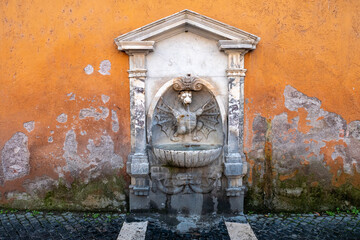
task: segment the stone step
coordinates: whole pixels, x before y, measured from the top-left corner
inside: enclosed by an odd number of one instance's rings
[[[118,236],[117,240],[145,240],[146,236],[147,228],[149,223],[147,220],[142,222],[124,222],[120,232]],[[248,223],[229,222],[225,222],[227,232],[231,240],[257,240],[257,239],[251,227]],[[149,234],[150,238],[155,237],[154,234]],[[185,223],[180,221],[179,225],[183,225]],[[165,236],[166,240],[167,238],[171,239],[171,236]],[[159,231],[164,232],[164,229]],[[164,236],[161,237],[164,239]],[[182,226],[179,227],[182,228]]]

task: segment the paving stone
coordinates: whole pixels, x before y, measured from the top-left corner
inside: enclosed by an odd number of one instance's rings
[[[98,216],[93,213],[83,213],[69,212],[61,213],[31,212],[21,212],[11,213],[10,212],[0,214],[0,240],[4,239],[8,240],[17,239],[82,239],[86,240],[95,239],[116,239],[119,234],[122,225],[127,215],[116,213],[99,213]],[[278,240],[285,239],[360,239],[360,215],[338,214],[334,216],[319,216],[311,214],[293,215],[275,215],[267,216],[259,214],[255,214],[247,216],[242,215],[237,217],[239,223],[247,219],[258,239],[274,239]],[[209,229],[194,230],[191,232],[182,234],[167,228],[166,224],[159,222],[155,219],[150,219],[145,239],[230,239],[223,220]],[[136,220],[135,216],[132,220]]]

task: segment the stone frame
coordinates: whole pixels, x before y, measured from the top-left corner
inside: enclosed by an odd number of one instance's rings
[[[224,174],[227,178],[227,184],[226,193],[229,198],[231,209],[235,211],[243,211],[244,186],[242,180],[247,171],[247,164],[243,149],[244,101],[244,82],[246,70],[244,66],[244,57],[247,52],[255,49],[260,38],[254,35],[189,10],[184,10],[115,38],[115,42],[119,51],[124,51],[129,57],[130,104],[131,122],[131,151],[127,164],[127,173],[131,176],[130,195],[130,210],[149,209],[149,203],[148,196],[150,188],[149,183],[149,158],[147,154],[147,117],[145,101],[145,83],[147,76],[146,55],[151,51],[155,51],[154,46],[156,42],[186,31],[192,32],[206,38],[217,40],[219,51],[223,51],[227,54],[228,60],[226,73],[228,81],[227,127],[226,132]]]

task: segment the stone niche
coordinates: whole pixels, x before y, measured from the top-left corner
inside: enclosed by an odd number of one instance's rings
[[[130,195],[130,211],[160,211],[170,213],[201,214],[227,212],[235,213],[243,211],[244,188],[242,180],[247,170],[246,160],[243,151],[243,123],[244,79],[246,70],[244,66],[244,55],[255,48],[260,39],[256,36],[194,12],[187,9],[115,38],[118,49],[129,55],[129,65],[131,128],[131,151],[127,164],[127,172],[131,176]]]

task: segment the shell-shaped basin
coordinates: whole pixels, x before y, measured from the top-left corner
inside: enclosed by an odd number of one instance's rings
[[[220,156],[222,149],[222,145],[204,144],[161,144],[153,146],[153,152],[155,156],[161,163],[177,167],[183,167],[187,168],[194,167],[202,167],[208,165]]]

